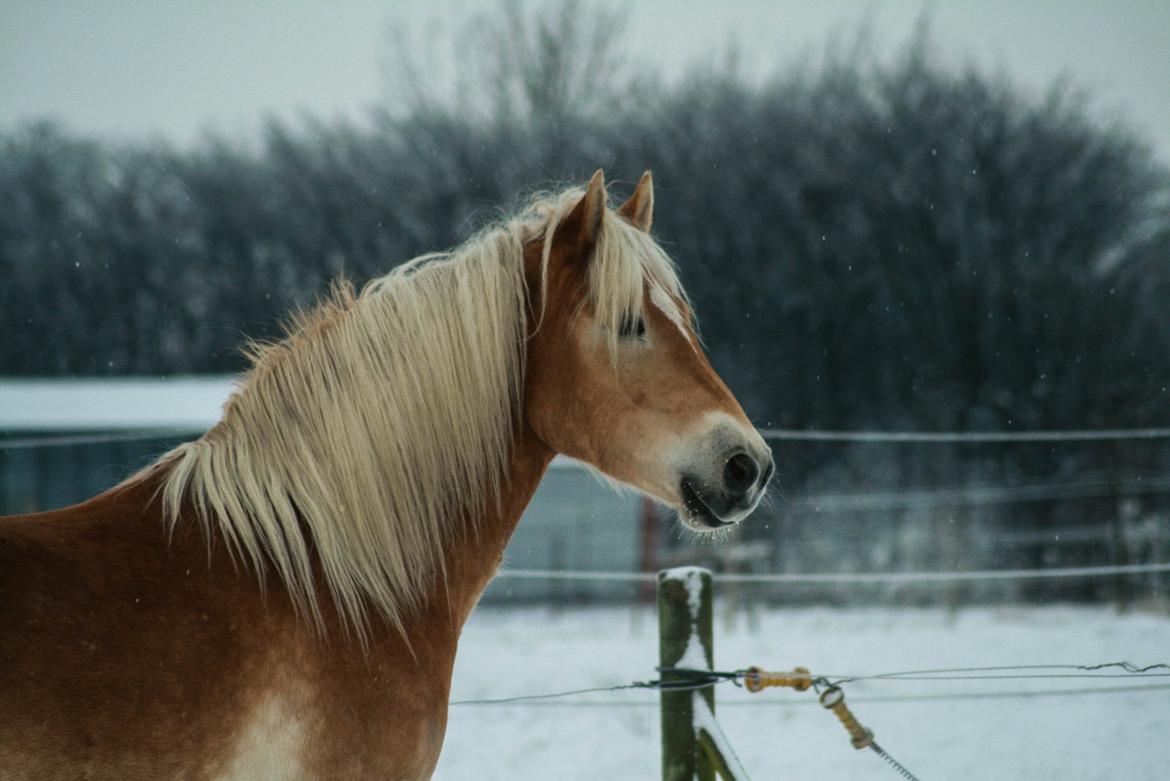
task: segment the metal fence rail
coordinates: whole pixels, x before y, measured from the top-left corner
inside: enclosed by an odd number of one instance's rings
[[[1147,428],[1067,430],[1043,430],[1008,432],[907,432],[861,431],[769,428],[760,429],[760,433],[767,439],[798,441],[897,443],[1039,443],[1050,442],[1170,439],[1170,427],[1151,427]]]
[[[1170,561],[1164,563],[1075,567],[1060,567],[1037,569],[869,573],[771,573],[745,574],[727,573],[713,575],[720,582],[752,584],[782,583],[791,584],[862,583],[866,584],[885,583],[896,584],[1060,578],[1092,578],[1170,572]],[[655,581],[655,573],[578,570],[502,569],[495,577],[503,579],[541,579],[641,583]]]
[[[933,432],[764,428],[758,429],[764,438],[779,441],[809,441],[875,443],[1028,443],[1110,441],[1170,439],[1170,427],[1069,430],[1044,430],[1009,432]],[[181,428],[157,428],[85,435],[53,435],[0,439],[0,450],[40,447],[52,447],[157,438],[163,436],[199,436],[203,431],[185,427]]]

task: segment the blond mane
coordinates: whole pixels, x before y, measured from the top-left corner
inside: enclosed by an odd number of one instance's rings
[[[454,251],[420,257],[367,284],[358,296],[344,283],[313,311],[296,319],[284,340],[251,348],[253,367],[226,404],[221,421],[199,440],[181,445],[159,460],[165,470],[161,491],[168,524],[173,528],[185,503],[193,507],[210,539],[221,536],[234,556],[249,565],[261,580],[273,569],[301,613],[321,628],[322,616],[314,580],[314,559],[345,627],[363,637],[371,612],[405,633],[405,620],[444,574],[443,546],[500,493],[522,401],[528,297],[524,272],[524,247],[535,240],[543,243],[542,289],[556,227],[583,195],[578,188],[535,200],[516,216],[482,232]],[[656,304],[668,308],[683,296],[672,262],[651,238],[610,211],[602,225],[591,266],[590,294],[597,319],[615,335],[624,317],[640,316],[647,285]]]

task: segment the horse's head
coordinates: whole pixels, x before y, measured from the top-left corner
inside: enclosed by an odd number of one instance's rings
[[[771,453],[737,401],[707,361],[692,323],[690,308],[668,258],[649,235],[653,205],[653,188],[649,172],[643,176],[631,198],[618,210],[609,210],[602,173],[598,170],[581,196],[553,216],[545,235],[527,246],[525,268],[533,299],[526,375],[525,412],[529,426],[551,449],[589,463],[607,475],[635,487],[678,509],[685,525],[701,533],[729,526],[745,518],[758,503],[774,470]]]

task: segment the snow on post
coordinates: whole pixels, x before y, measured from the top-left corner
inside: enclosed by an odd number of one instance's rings
[[[680,567],[662,571],[658,575],[659,661],[660,667],[713,670],[712,579],[710,571],[696,567]],[[715,776],[714,767],[699,747],[697,738],[694,700],[698,698],[705,702],[710,713],[714,713],[714,693],[712,687],[699,690],[661,691],[662,748],[663,752],[663,781],[712,781]],[[688,676],[678,673],[662,672],[661,677],[664,682],[688,680]]]

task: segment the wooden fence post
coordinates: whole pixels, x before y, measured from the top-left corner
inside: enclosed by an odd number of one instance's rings
[[[713,670],[712,591],[711,571],[696,567],[680,567],[658,572],[658,604],[660,649],[659,662],[661,666]],[[706,752],[700,750],[694,723],[693,690],[670,691],[663,688],[661,696],[662,752],[662,781],[714,781],[715,769]],[[709,687],[699,692],[714,713],[714,690]],[[665,672],[660,675],[664,682],[686,680],[686,676]]]

